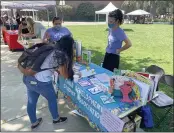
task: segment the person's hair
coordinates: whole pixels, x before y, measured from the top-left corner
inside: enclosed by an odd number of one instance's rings
[[[56,20],[61,20],[61,18],[59,17],[54,17],[52,21],[53,24]]]
[[[121,24],[123,23],[123,14],[121,10],[119,9],[117,9],[115,10],[111,12],[110,12],[108,16],[115,19],[116,22],[118,19],[118,23]]]
[[[66,65],[67,63],[68,71],[69,79],[71,79],[72,81],[73,77],[73,69],[72,71],[73,65],[73,55],[74,57],[73,53],[74,43],[74,39],[69,35],[65,35],[67,36],[63,36],[58,42],[57,40],[56,47],[57,51],[56,49],[54,56],[54,61],[59,62],[60,62],[60,57],[58,60],[57,56],[58,57],[60,56],[60,52],[58,51],[61,51],[65,53],[64,61]],[[66,58],[67,55],[67,60]]]
[[[34,33],[34,23],[35,23],[33,19],[29,17],[25,19],[27,20],[26,21],[30,24],[28,28],[28,29],[30,33]]]
[[[16,16],[20,16],[18,12],[16,12]]]
[[[22,21],[26,21],[26,18],[24,17],[20,20]]]

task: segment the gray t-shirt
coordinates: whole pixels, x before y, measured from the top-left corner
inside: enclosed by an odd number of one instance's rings
[[[51,81],[55,70],[54,68],[58,68],[60,64],[63,64],[67,62],[68,61],[68,57],[65,55],[66,54],[57,50],[54,50],[53,52],[48,55],[41,66],[41,69],[52,68],[54,69],[45,70],[37,73],[36,72],[35,77],[36,79],[41,82],[47,82]],[[56,56],[56,60],[54,57],[56,51],[56,55],[59,55],[59,57]]]
[[[41,23],[37,22],[35,22],[34,25],[34,33],[37,37],[41,38],[41,30],[46,30],[46,29]]]

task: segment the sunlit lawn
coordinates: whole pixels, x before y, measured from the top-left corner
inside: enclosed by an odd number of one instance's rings
[[[137,71],[140,71],[142,67],[146,67],[153,64],[157,65],[163,68],[167,74],[173,74],[173,26],[171,25],[146,25],[124,24],[126,25],[122,25],[122,27],[131,41],[133,46],[128,50],[122,53],[121,56],[121,63],[120,68],[123,69],[129,69]],[[83,44],[84,49],[88,49],[93,51],[93,56],[92,61],[95,63],[99,64],[102,62],[105,51],[105,50],[107,43],[107,34],[108,32],[106,30],[107,26],[105,25],[91,26],[87,25],[89,26],[67,26],[71,31],[72,32],[75,39],[83,41],[82,42],[82,46]]]

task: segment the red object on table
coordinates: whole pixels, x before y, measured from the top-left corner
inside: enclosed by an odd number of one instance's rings
[[[3,30],[3,32],[4,42],[8,44],[9,48],[9,50],[13,51],[16,50],[23,50],[24,49],[22,45],[17,42],[18,38],[18,33],[15,33],[15,31],[13,29],[12,32],[9,30]]]
[[[138,72],[136,73],[139,74],[145,77],[149,78],[149,74],[148,73]]]

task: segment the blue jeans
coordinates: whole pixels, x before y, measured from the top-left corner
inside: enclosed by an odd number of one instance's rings
[[[34,76],[23,76],[23,81],[27,88],[28,101],[27,106],[27,112],[29,116],[30,120],[32,124],[36,122],[37,121],[36,112],[36,106],[39,96],[41,95],[46,98],[48,102],[48,106],[53,119],[53,120],[57,120],[59,117],[57,105],[56,95],[55,91],[53,87],[52,81],[48,82],[41,82],[37,80]]]

